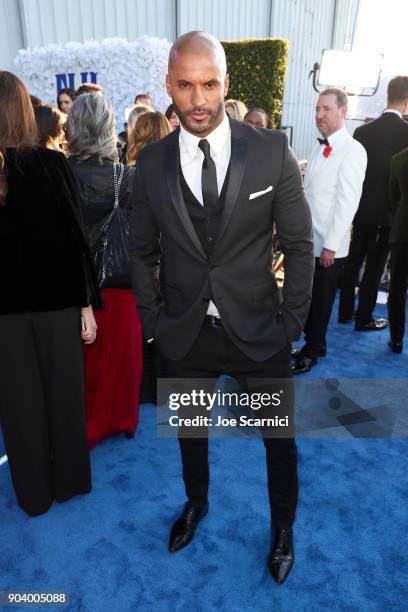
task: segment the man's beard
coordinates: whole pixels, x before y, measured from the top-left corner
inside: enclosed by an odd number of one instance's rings
[[[173,102],[174,109],[181,123],[186,130],[198,136],[203,133],[210,132],[220,123],[219,119],[224,115],[224,103],[220,102],[219,106],[214,110],[204,107],[192,107],[184,112],[180,110],[174,101]],[[199,112],[208,114],[208,121],[204,123],[200,124],[194,120],[191,116],[194,113],[199,113]]]

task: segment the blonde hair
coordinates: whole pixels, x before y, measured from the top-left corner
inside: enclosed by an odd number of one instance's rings
[[[128,146],[127,159],[129,164],[134,163],[140,150],[146,145],[160,140],[172,132],[170,124],[168,120],[162,113],[155,111],[151,111],[143,113],[139,116],[135,124],[134,129],[129,131],[128,136]]]
[[[230,116],[234,119],[241,121],[243,121],[244,117],[248,111],[247,107],[241,100],[230,99],[225,102],[225,108],[230,107],[231,111]]]
[[[146,106],[138,104],[136,104],[130,113],[127,120],[127,131],[129,136],[129,132],[133,130],[138,119],[141,115],[148,112],[152,112],[152,109]]]

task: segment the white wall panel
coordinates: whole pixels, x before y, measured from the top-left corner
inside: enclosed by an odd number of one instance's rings
[[[270,0],[178,0],[179,13],[178,26],[178,33],[181,34],[191,30],[205,30],[210,32],[220,39],[226,40],[269,36]]]
[[[336,11],[333,31],[332,48],[351,50],[356,26],[360,0],[341,0],[336,3]]]
[[[144,34],[173,39],[175,32],[175,15],[174,8],[175,0],[22,0],[21,5],[26,46],[31,47],[46,45],[50,43],[74,41],[83,42],[87,40],[118,36],[132,40]]]
[[[14,59],[17,54],[18,49],[24,47],[23,34],[18,3],[14,0],[0,0],[0,69],[14,72]]]

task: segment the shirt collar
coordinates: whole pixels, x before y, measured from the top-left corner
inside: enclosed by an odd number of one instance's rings
[[[328,141],[330,146],[334,146],[337,141],[337,144],[339,140],[341,140],[344,135],[347,131],[345,127],[343,127],[338,130],[329,136],[327,138]]]
[[[398,110],[389,108],[388,108],[383,111],[383,115],[385,113],[393,113],[397,114],[402,120],[402,116],[401,114]]]
[[[206,138],[210,145],[210,149],[217,155],[221,153],[231,132],[228,117],[224,112],[224,117],[222,121]],[[199,142],[202,138],[190,133],[180,124],[180,135],[179,139],[180,147],[184,152],[188,153],[193,159],[197,152]]]

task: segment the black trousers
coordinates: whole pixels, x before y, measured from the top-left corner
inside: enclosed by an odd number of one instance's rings
[[[143,371],[140,392],[140,403],[152,402],[156,404],[157,398],[157,378],[159,375],[160,367],[159,360],[160,356],[156,348],[155,343],[148,343],[143,335],[142,344]]]
[[[293,386],[291,378],[290,345],[276,355],[264,362],[256,362],[251,360],[234,345],[223,328],[213,327],[206,320],[199,336],[186,357],[179,361],[163,360],[163,370],[167,378],[216,378],[221,374],[230,374],[243,385],[251,379],[267,379],[278,378],[286,380],[287,400],[285,408],[289,414],[289,420],[293,420]],[[269,499],[273,526],[277,529],[290,527],[294,523],[298,492],[297,465],[297,450],[294,437],[270,437],[267,427],[262,432],[266,455]],[[184,481],[187,498],[196,505],[203,505],[207,499],[209,483],[208,444],[208,437],[186,438],[179,436]]]
[[[54,500],[64,501],[75,495],[87,493],[91,490],[90,464],[86,432],[83,366],[83,348],[80,336],[81,330],[80,315],[78,307],[54,311],[18,314],[0,315],[0,418],[10,470],[19,505],[31,516],[46,512]]]
[[[354,224],[349,254],[345,264],[341,282],[341,286],[339,306],[339,316],[350,320],[353,314],[355,301],[355,288],[358,283],[359,272],[364,260],[366,261],[363,277],[360,284],[359,295],[359,302],[356,317],[356,323],[363,324],[369,323],[373,317],[373,311],[376,304],[378,290],[389,250],[389,236],[390,228],[364,225],[360,224]]]
[[[388,300],[388,311],[390,330],[390,335],[393,342],[402,342],[405,329],[405,309],[407,288],[408,272],[408,243],[397,243],[391,245],[390,251],[391,253],[390,262],[391,273]]]
[[[340,277],[343,269],[345,258],[337,258],[332,266],[326,268],[320,265],[318,257],[315,261],[315,267],[313,280],[312,299],[307,319],[304,330],[305,340],[305,346],[303,350],[306,355],[313,358],[318,357],[320,350],[326,348],[326,335],[330,319]]]

